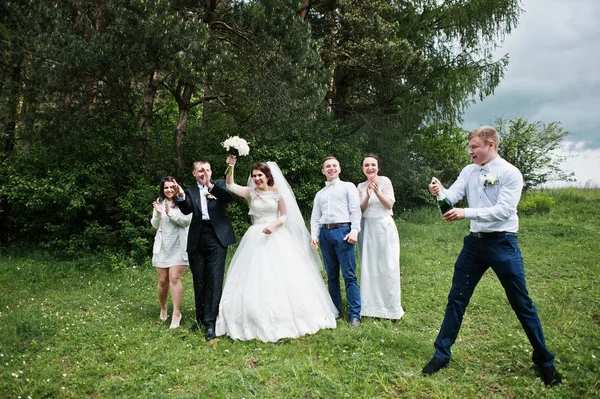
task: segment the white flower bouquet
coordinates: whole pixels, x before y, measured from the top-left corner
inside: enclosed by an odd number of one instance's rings
[[[240,156],[247,156],[250,150],[249,147],[248,142],[244,139],[237,136],[228,137],[225,141],[221,143],[222,147],[230,154],[235,157]],[[232,165],[228,165],[225,174],[228,175],[232,173],[233,167]]]

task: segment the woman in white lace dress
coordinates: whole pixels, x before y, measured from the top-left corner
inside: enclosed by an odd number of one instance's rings
[[[162,178],[158,198],[153,204],[153,212],[150,224],[157,230],[155,237],[153,249],[152,265],[156,268],[158,276],[158,296],[161,309],[159,317],[163,321],[168,319],[167,305],[167,299],[170,288],[173,305],[173,310],[170,328],[178,328],[182,317],[180,310],[183,294],[182,275],[189,263],[186,250],[188,230],[191,221],[192,215],[183,215],[177,206],[175,199],[177,185],[172,176]]]
[[[276,164],[257,163],[253,166],[248,188],[234,183],[233,173],[227,176],[227,188],[232,192],[248,200],[253,223],[243,237],[229,266],[221,300],[216,326],[216,335],[227,335],[234,339],[245,340],[257,339],[266,342],[274,342],[283,338],[296,338],[326,328],[335,328],[337,313],[319,271],[320,263],[317,253],[309,247],[310,238],[292,192]],[[235,164],[235,159],[229,156],[227,164]]]
[[[392,208],[395,201],[393,186],[389,178],[382,176],[378,176],[379,168],[379,159],[377,155],[367,153],[362,162],[362,168],[367,180],[358,185],[362,213],[361,230],[359,234],[359,247],[361,263],[360,274],[361,316],[366,316],[391,319],[400,319],[404,313],[401,304],[400,291],[400,267],[399,260],[400,254],[399,237],[397,227],[392,217]]]

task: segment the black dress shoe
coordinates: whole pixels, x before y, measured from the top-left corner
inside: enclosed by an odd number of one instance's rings
[[[434,356],[424,368],[423,367],[422,373],[426,375],[431,375],[436,373],[447,366],[449,362],[450,361],[443,361],[435,357]]]
[[[209,341],[215,338],[216,338],[215,329],[214,327],[208,327],[206,333],[205,337],[207,341]]]
[[[349,326],[353,328],[359,327],[361,323],[360,319],[358,318],[352,317],[354,318],[350,318],[349,322]]]
[[[562,381],[562,377],[560,373],[556,369],[553,365],[546,367],[540,367],[541,374],[541,378],[545,385],[552,386],[559,385]]]
[[[200,330],[201,329],[200,325],[196,322],[195,322],[190,329],[191,332],[196,332]]]

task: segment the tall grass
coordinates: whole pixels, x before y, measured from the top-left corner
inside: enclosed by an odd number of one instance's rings
[[[423,377],[420,370],[433,354],[433,343],[442,319],[452,275],[452,269],[468,227],[468,222],[443,223],[435,208],[404,212],[397,218],[401,239],[402,299],[406,315],[398,322],[364,318],[361,328],[351,330],[342,319],[335,330],[321,331],[314,335],[270,344],[255,341],[241,342],[225,338],[206,343],[202,335],[188,332],[194,312],[190,272],[184,275],[183,329],[168,330],[168,322],[159,322],[155,271],[146,265],[129,266],[123,259],[94,257],[63,263],[39,254],[0,257],[0,396],[12,398],[111,398],[115,397],[240,398],[381,398],[402,397],[425,398],[543,398],[600,397],[600,190],[567,189],[546,191],[556,202],[550,213],[522,217],[520,238],[526,269],[529,291],[539,312],[549,348],[556,354],[556,365],[565,377],[562,386],[544,388],[531,362],[531,348],[492,271],[485,274],[470,303],[449,367],[432,377]]]

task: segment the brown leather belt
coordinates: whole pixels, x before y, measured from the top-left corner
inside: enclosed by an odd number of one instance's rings
[[[507,236],[515,236],[518,234],[514,232],[470,232],[470,235],[479,238],[495,238]]]
[[[352,224],[349,222],[345,222],[341,223],[323,224],[322,223],[321,228],[329,229],[333,229],[345,226],[349,226]]]

